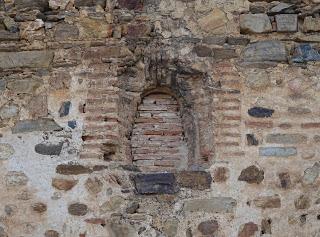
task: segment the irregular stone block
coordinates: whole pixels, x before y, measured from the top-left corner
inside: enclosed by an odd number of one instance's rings
[[[9,32],[5,30],[0,30],[0,41],[18,41],[20,38],[20,36],[18,32],[14,33]]]
[[[114,196],[100,206],[100,213],[102,214],[106,214],[104,213],[110,212],[119,211],[121,206],[124,204],[125,200],[122,196]]]
[[[320,170],[320,163],[318,162],[316,162],[312,167],[308,168],[304,171],[304,174],[302,180],[303,183],[309,185],[313,184],[319,176]]]
[[[139,23],[141,24],[129,24],[128,27],[127,32],[127,36],[132,38],[141,37],[146,37],[150,34],[151,30],[151,28],[149,24]]]
[[[181,187],[199,190],[203,190],[211,188],[212,178],[210,174],[210,173],[203,171],[181,171],[176,174],[177,182],[179,185]]]
[[[222,36],[208,36],[203,38],[202,43],[210,45],[224,45],[222,44],[226,43],[226,37]]]
[[[300,210],[307,209],[310,207],[310,198],[308,196],[304,195],[300,195],[296,200],[295,198],[294,204],[296,209]]]
[[[320,31],[320,18],[313,18],[312,16],[308,16],[304,18],[304,22],[302,28],[304,32],[316,32]]]
[[[200,223],[197,228],[201,233],[201,234],[206,235],[212,235],[219,229],[219,225],[217,221],[215,220],[208,220],[210,221],[205,221]]]
[[[46,117],[48,114],[48,106],[47,95],[44,93],[43,93],[36,96],[32,97],[27,106],[27,109],[29,113],[29,117],[30,116],[33,118]]]
[[[39,9],[40,11],[49,10],[49,0],[15,0],[14,3],[14,4],[17,9],[28,8],[34,9],[35,8]]]
[[[70,205],[69,204],[68,210],[69,214],[76,216],[83,216],[87,214],[88,210],[88,209],[87,205],[80,203],[75,203]]]
[[[269,10],[269,13],[281,13],[286,10],[292,7],[293,6],[294,6],[293,4],[283,3],[285,2],[280,2],[280,3],[273,7]]]
[[[264,234],[272,234],[272,227],[271,229],[272,225],[271,227],[272,220],[270,219],[263,219],[261,222],[261,233]]]
[[[143,7],[143,1],[139,0],[118,0],[119,6],[122,8],[126,8],[130,10],[141,10]]]
[[[212,197],[214,198],[204,199],[199,199],[189,200],[185,201],[184,206],[184,211],[191,212],[196,212],[217,213],[230,213],[234,212],[234,210],[237,204],[236,200],[230,197]]]
[[[13,149],[12,145],[5,143],[1,143],[0,146],[0,160],[6,160],[10,158],[11,158],[14,153],[14,147]]]
[[[295,63],[305,63],[309,61],[320,61],[320,53],[309,44],[305,43],[306,44],[300,44],[297,48],[296,46],[295,52],[291,60]]]
[[[10,187],[13,186],[22,186],[26,185],[29,179],[28,178],[23,172],[17,171],[10,171],[6,174],[5,178],[6,186]]]
[[[62,190],[67,191],[72,189],[78,182],[78,180],[68,179],[57,178],[53,178],[52,181],[52,186],[59,190]]]
[[[6,231],[5,231],[3,227],[0,226],[0,237],[9,237],[9,236]],[[0,4],[0,8],[1,10],[1,6]]]
[[[302,134],[268,134],[266,138],[266,142],[268,143],[283,144],[296,144],[303,143],[307,141],[307,136]]]
[[[112,234],[113,232],[114,236],[128,237],[138,237],[138,235],[133,226],[128,224],[121,224],[115,223],[111,223],[107,225],[107,229],[109,229]]]
[[[275,110],[266,108],[260,107],[254,107],[248,110],[248,114],[253,117],[260,118],[271,117],[274,112],[274,111]]]
[[[245,46],[249,44],[250,43],[250,39],[249,38],[241,37],[229,36],[227,39],[227,43],[230,45],[243,45]]]
[[[54,230],[47,230],[44,235],[46,236],[44,237],[59,237],[60,236],[58,232]]]
[[[101,192],[102,191],[103,183],[96,177],[88,178],[86,182],[85,181],[85,186],[89,193],[93,194],[94,195],[95,195]]]
[[[53,52],[49,51],[23,51],[21,52],[0,52],[0,69],[7,69],[19,67],[34,68],[38,67],[43,68],[48,68],[51,63],[53,59]]]
[[[4,25],[8,31],[12,33],[16,33],[19,32],[19,27],[17,23],[15,22],[13,18],[9,17],[4,17],[3,22]]]
[[[251,146],[256,146],[258,145],[258,141],[253,134],[246,134],[247,142],[248,145]]]
[[[8,119],[13,118],[17,116],[19,112],[19,107],[17,105],[13,104],[9,104],[2,106],[0,109],[0,118],[3,119]]]
[[[240,15],[240,29],[241,33],[264,33],[271,32],[272,30],[272,26],[269,18],[267,14],[244,14]]]
[[[263,147],[259,148],[259,154],[260,156],[264,156],[271,157],[269,156],[282,157],[288,157],[297,155],[297,149],[294,147]]]
[[[16,94],[23,94],[21,93],[31,94],[35,93],[35,92],[43,83],[43,81],[42,80],[30,78],[31,79],[14,79],[7,82],[7,88],[12,92]]]
[[[270,41],[263,41],[250,44],[244,49],[242,53],[242,57],[245,62],[263,62],[267,61],[272,62],[286,62],[287,60],[287,52],[285,47],[284,44],[279,41],[272,40]]]
[[[278,195],[274,195],[272,196],[265,196],[259,197],[253,200],[253,202],[255,206],[263,209],[270,208],[280,208],[281,206],[281,200],[279,196]]]
[[[214,59],[220,60],[221,58],[222,60],[234,58],[238,57],[238,55],[234,49],[219,49],[215,48],[217,49],[212,49],[212,51]]]
[[[213,181],[219,183],[224,182],[228,179],[229,175],[229,169],[226,167],[218,167],[214,169],[213,177]]]
[[[300,115],[309,114],[312,112],[309,108],[299,107],[288,107],[288,112],[292,114]]]
[[[82,166],[84,165],[74,164],[61,164],[56,167],[56,173],[62,174],[65,175],[74,175],[85,174],[92,173],[92,170],[88,167]]]
[[[34,211],[40,213],[42,213],[46,211],[47,209],[47,205],[43,203],[40,202],[38,203],[31,204],[33,205],[31,206],[33,210]]]
[[[165,220],[163,227],[163,231],[165,235],[166,236],[170,237],[174,237],[177,236],[177,232],[179,223],[179,220],[175,218],[169,218]]]
[[[77,8],[85,6],[88,7],[92,7],[98,5],[99,5],[103,8],[105,8],[106,1],[102,0],[75,0],[74,5]]]
[[[242,225],[238,234],[238,237],[252,237],[256,236],[256,232],[258,232],[259,228],[258,230],[258,225],[252,222],[247,222],[249,223],[245,223],[243,226]]]
[[[57,41],[70,40],[77,39],[79,36],[79,30],[77,26],[65,23],[60,23],[62,24],[58,24],[55,29],[54,36]]]
[[[260,184],[264,179],[264,171],[253,165],[251,166],[250,166],[241,171],[241,173],[239,177],[238,178],[239,181],[244,181],[251,184],[256,183],[256,184]]]
[[[15,125],[12,128],[12,133],[16,134],[17,133],[22,133],[38,131],[59,131],[63,129],[53,120],[51,119],[39,119],[37,120],[25,120],[17,121]]]
[[[256,71],[250,72],[248,73],[246,79],[246,85],[252,89],[257,90],[263,90],[271,85],[271,81],[270,77],[268,73],[264,71],[258,71],[254,70]]]
[[[286,189],[288,189],[291,185],[291,181],[290,174],[287,172],[282,172],[278,174],[279,180],[280,180],[280,184],[281,188]]]
[[[70,120],[72,121],[68,121],[68,126],[73,129],[75,129],[77,126],[77,122],[74,120]]]
[[[173,173],[155,173],[153,174],[138,174],[133,177],[136,189],[139,194],[173,194],[179,191],[176,183],[176,179]]]
[[[224,12],[218,8],[215,8],[207,15],[203,17],[198,20],[198,23],[201,29],[206,32],[210,32],[213,33],[220,28],[224,27],[228,21],[227,17],[225,12]]]
[[[211,57],[212,55],[212,49],[206,46],[202,45],[198,45],[194,47],[193,50],[199,58],[200,57]]]
[[[297,32],[298,20],[297,14],[281,14],[275,16],[277,27],[277,31],[280,32]]]
[[[60,155],[62,149],[63,143],[64,142],[61,142],[57,144],[44,143],[38,144],[35,147],[35,151],[40,154],[45,155]]]
[[[59,115],[60,117],[64,117],[68,115],[69,115],[70,110],[71,106],[71,102],[69,101],[65,101],[67,102],[63,102],[59,110]]]

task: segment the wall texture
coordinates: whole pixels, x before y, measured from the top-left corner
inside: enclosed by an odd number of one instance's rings
[[[251,237],[255,236],[294,237],[320,237],[320,163],[319,159],[320,127],[320,0],[255,1],[249,0],[4,0],[0,1],[0,237]]]

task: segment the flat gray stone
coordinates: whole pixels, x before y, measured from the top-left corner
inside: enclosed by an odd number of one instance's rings
[[[12,33],[8,31],[4,30],[0,30],[0,41],[17,41],[21,38],[20,37],[18,32],[14,33]]]
[[[53,52],[49,51],[23,51],[21,52],[0,52],[0,69],[7,69],[19,67],[35,68],[37,67],[44,68],[48,67],[51,63],[53,59]]]
[[[297,149],[294,147],[263,147],[259,148],[259,154],[260,156],[264,156],[271,157],[271,156],[278,157],[288,157],[297,155]]]
[[[9,119],[17,116],[19,112],[19,107],[17,105],[13,104],[7,104],[0,108],[0,118],[3,119]]]
[[[275,16],[277,27],[277,31],[280,32],[297,32],[298,20],[297,14],[280,14]]]
[[[273,40],[269,40],[271,41],[262,41],[250,44],[243,50],[242,55],[241,54],[242,58],[245,62],[286,62],[287,60],[287,52],[284,44],[279,41]]]
[[[25,120],[17,121],[17,122],[12,128],[12,133],[23,133],[37,131],[58,131],[63,129],[52,119],[42,118],[44,119],[32,120]]]
[[[266,142],[268,143],[283,144],[296,144],[303,143],[307,141],[307,136],[300,134],[268,134],[266,138]]]
[[[60,155],[62,149],[63,143],[64,142],[61,142],[57,144],[50,144],[45,143],[37,144],[35,147],[35,151],[40,154],[45,155]]]
[[[240,29],[241,33],[264,33],[271,32],[272,30],[272,26],[269,18],[267,14],[261,14],[244,14],[240,15]]]
[[[305,16],[304,22],[302,28],[304,32],[316,32],[320,31],[320,18],[314,18],[311,16],[307,16],[306,18]]]
[[[280,3],[273,7],[269,10],[269,13],[279,13],[293,6],[292,4],[289,4],[281,2],[282,3]]]
[[[43,81],[37,78],[29,78],[27,79],[12,79],[7,82],[7,89],[16,94],[33,94],[43,83]]]
[[[191,212],[196,212],[217,213],[232,213],[234,210],[237,204],[236,200],[230,197],[212,197],[214,198],[205,199],[201,199],[187,200],[184,204],[184,211]]]
[[[175,176],[173,173],[156,173],[152,174],[138,174],[133,177],[136,189],[139,194],[172,194],[177,193],[178,189]]]

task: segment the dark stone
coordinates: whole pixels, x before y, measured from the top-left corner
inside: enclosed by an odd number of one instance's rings
[[[211,48],[208,47],[203,45],[197,45],[199,46],[195,46],[193,49],[193,50],[199,58],[200,57],[210,57],[212,56],[212,52]]]
[[[59,237],[60,236],[58,232],[54,230],[47,230],[44,235],[46,236],[44,237]]]
[[[56,26],[54,35],[55,39],[59,41],[60,40],[77,39],[79,35],[79,30],[77,26],[65,23],[61,23],[63,24],[59,24]]]
[[[279,173],[278,176],[280,180],[280,186],[284,189],[286,189],[290,187],[291,183],[290,174],[287,172],[281,172],[283,173]]]
[[[59,113],[60,117],[64,117],[68,115],[70,111],[71,106],[71,102],[70,101],[66,101],[64,102],[63,102],[59,110]]]
[[[249,38],[241,37],[233,37],[231,36],[227,38],[227,43],[230,45],[243,45],[245,46],[249,44],[250,43],[250,39]]]
[[[4,228],[0,226],[0,237],[9,237],[5,230],[4,229]]]
[[[251,146],[257,146],[259,143],[257,139],[255,138],[254,134],[246,134],[247,142],[248,145]]]
[[[106,1],[104,0],[75,0],[74,5],[76,8],[83,7],[92,7],[98,5],[99,5],[103,8],[105,8],[106,4],[105,6]]]
[[[19,33],[12,33],[5,30],[0,30],[0,41],[18,41],[20,38]]]
[[[119,6],[122,8],[126,8],[130,10],[141,10],[143,7],[143,0],[118,0]]]
[[[16,123],[12,128],[12,133],[21,133],[39,131],[59,131],[63,129],[54,121],[55,120],[44,118],[40,119],[34,120],[23,120],[16,122]]]
[[[47,209],[47,205],[43,203],[36,203],[32,205],[32,209],[36,212],[41,213],[45,212]]]
[[[294,202],[295,208],[298,209],[308,209],[310,206],[310,198],[305,195],[300,195]]]
[[[304,43],[305,44],[300,44],[297,48],[296,46],[295,52],[291,60],[292,62],[297,63],[305,63],[309,61],[320,61],[320,55],[319,50],[314,49],[310,44]]]
[[[237,53],[236,53],[235,49],[212,49],[212,53],[214,58],[216,59],[220,59],[224,60],[225,59],[229,59],[238,57]]]
[[[39,9],[41,11],[49,10],[49,0],[15,0],[14,2],[17,9],[27,8],[32,9]]]
[[[274,111],[275,110],[266,108],[260,107],[254,107],[248,110],[248,114],[253,117],[260,118],[271,117],[274,112]]]
[[[264,179],[264,171],[259,169],[259,168],[253,165],[252,165],[241,171],[241,173],[238,179],[240,181],[244,181],[251,184],[256,183],[256,184],[260,184]]]
[[[202,41],[204,44],[215,45],[222,45],[226,43],[226,37],[222,36],[207,36],[209,37],[205,37]]]
[[[255,234],[258,230],[258,225],[252,222],[248,222],[250,223],[245,223],[240,231],[239,230],[238,237],[251,237],[255,236]]]
[[[180,187],[193,189],[197,190],[201,190],[210,189],[212,181],[212,177],[211,177],[210,173],[203,171],[181,171],[176,174],[177,182],[178,183]]]
[[[74,175],[85,174],[92,173],[92,170],[89,168],[82,165],[76,164],[61,164],[56,167],[56,173],[67,175]]]
[[[218,230],[219,226],[218,222],[215,220],[208,220],[210,221],[201,222],[198,226],[198,230],[204,235],[211,235],[213,234]]]
[[[1,79],[0,82],[0,92],[5,90],[6,88],[6,81]]]
[[[37,131],[59,131],[63,129],[52,119],[42,118],[44,119],[30,120],[25,120],[17,121],[15,125],[12,128],[12,133],[21,133]]]
[[[261,222],[261,235],[268,234],[272,234],[271,227],[271,223],[272,223],[271,219],[263,219]]]
[[[218,167],[214,170],[213,177],[213,181],[218,183],[223,182],[224,182],[228,179],[228,175],[229,171],[227,167]]]
[[[77,126],[77,122],[74,120],[70,121],[68,121],[68,125],[70,128],[75,129]]]
[[[67,191],[72,189],[78,182],[78,180],[70,179],[54,178],[52,180],[52,186],[57,189],[60,190],[62,190]]]
[[[128,37],[132,38],[141,37],[145,37],[149,35],[151,31],[151,26],[143,23],[139,23],[141,24],[129,24],[128,26],[127,33]]]
[[[60,144],[51,144],[41,143],[36,145],[35,147],[35,151],[40,154],[45,155],[60,155],[62,149],[63,143],[63,142],[58,143]]]
[[[68,210],[69,214],[77,216],[83,216],[87,214],[88,210],[88,209],[87,205],[79,203],[75,203],[70,205],[69,204]]]
[[[242,53],[242,57],[245,62],[259,62],[263,63],[274,62],[287,62],[287,52],[284,44],[279,41],[272,40],[274,41],[262,41],[250,44],[244,49]]]
[[[138,174],[133,177],[133,182],[134,180],[136,191],[140,194],[173,194],[179,191],[176,183],[176,179],[173,173],[155,173],[153,174]]]

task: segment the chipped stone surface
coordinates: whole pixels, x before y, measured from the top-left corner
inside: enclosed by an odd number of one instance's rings
[[[262,182],[264,178],[264,171],[259,169],[259,168],[253,165],[242,170],[240,175],[238,178],[239,181],[244,181],[251,184],[254,183],[258,184]]]
[[[264,33],[271,32],[272,30],[272,28],[270,20],[267,14],[244,14],[240,16],[240,29],[242,33]]]
[[[12,128],[12,133],[24,133],[38,131],[50,131],[61,130],[62,128],[56,123],[53,120],[49,119],[39,119],[37,120],[26,120],[18,121]]]

